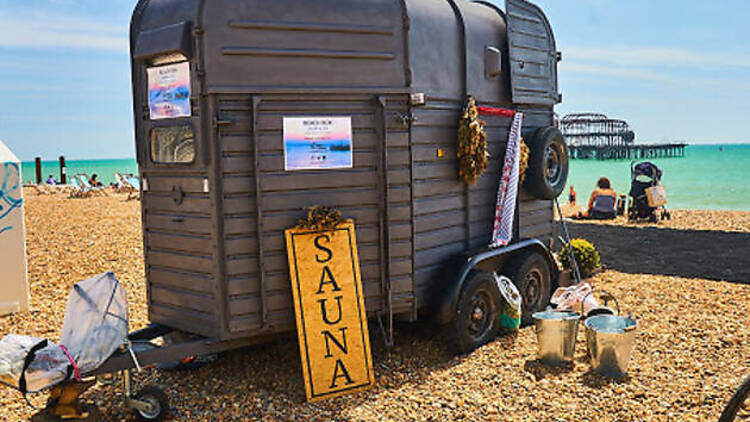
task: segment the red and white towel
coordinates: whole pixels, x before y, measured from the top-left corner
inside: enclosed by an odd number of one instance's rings
[[[504,163],[502,170],[502,177],[499,187],[495,213],[494,224],[490,247],[494,248],[505,246],[511,241],[513,232],[513,224],[516,202],[518,194],[518,189],[520,158],[520,148],[521,130],[523,118],[523,114],[519,112],[514,112]]]

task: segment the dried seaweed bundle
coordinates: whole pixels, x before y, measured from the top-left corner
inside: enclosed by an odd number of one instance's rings
[[[342,218],[340,210],[322,206],[316,206],[306,207],[307,213],[306,217],[298,220],[296,227],[300,229],[321,231],[320,230],[326,231],[335,229],[342,222]]]
[[[469,97],[461,118],[459,123],[457,153],[459,164],[459,176],[464,183],[469,184],[475,184],[478,178],[485,172],[489,156],[487,148],[486,134],[484,130],[485,122],[479,119],[474,97]]]
[[[529,153],[530,150],[522,138],[521,137],[520,148],[519,175],[519,185],[522,185],[524,181],[526,171],[528,167]]]

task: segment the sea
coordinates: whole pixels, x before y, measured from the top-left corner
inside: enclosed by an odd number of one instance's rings
[[[688,145],[685,158],[662,158],[649,160],[663,170],[662,183],[666,189],[668,200],[667,208],[680,209],[740,210],[750,211],[750,144]],[[627,160],[578,160],[571,160],[568,185],[574,185],[578,195],[578,203],[582,205],[586,202],[598,179],[603,176],[608,177],[617,193],[627,193],[630,185],[630,172],[631,162]],[[138,169],[136,159],[70,160],[66,162],[68,175],[79,173],[96,174],[106,185],[114,181],[114,172],[127,173],[137,173]],[[59,166],[57,161],[43,161],[42,166],[43,178],[45,179],[51,174],[59,180]],[[32,181],[35,177],[34,162],[23,162],[22,167],[24,181]],[[567,187],[562,202],[567,202]]]

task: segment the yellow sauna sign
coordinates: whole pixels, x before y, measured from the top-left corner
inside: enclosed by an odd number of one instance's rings
[[[287,248],[303,372],[308,401],[313,401],[359,390],[373,385],[374,381],[364,298],[361,281],[353,221],[349,220],[330,231],[312,231],[297,229],[286,230]]]

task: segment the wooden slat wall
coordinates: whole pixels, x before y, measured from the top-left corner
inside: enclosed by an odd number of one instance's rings
[[[413,112],[416,118],[412,135],[415,230],[415,252],[414,259],[415,279],[418,301],[424,304],[428,290],[439,277],[448,258],[469,249],[486,246],[490,240],[501,167],[504,157],[511,119],[492,116],[480,116],[486,123],[488,149],[491,155],[486,172],[466,194],[466,188],[458,178],[456,151],[456,136],[461,104],[457,102],[430,100],[426,106],[415,108]],[[519,205],[519,225],[521,237],[536,237],[548,242],[552,232],[552,201],[535,199],[522,190]],[[535,126],[546,125],[548,115],[531,112],[524,123],[528,133]],[[438,154],[439,148],[443,153],[442,158]],[[468,232],[466,225],[467,218],[469,223]]]
[[[168,170],[161,169],[155,170],[148,168],[144,169],[144,176],[148,178],[149,188],[143,197],[147,274],[149,285],[149,309],[151,321],[206,336],[216,336],[219,331],[218,321],[219,301],[216,297],[215,264],[212,215],[213,209],[208,193],[203,193],[203,184],[207,174],[188,168],[175,167]],[[173,186],[178,186],[186,193],[182,203],[176,204],[170,196]]]
[[[223,118],[235,122],[222,128],[220,134],[222,157],[222,184],[224,191],[224,232],[230,333],[232,337],[251,335],[261,329],[261,304],[258,268],[257,209],[254,177],[260,178],[263,219],[263,244],[268,317],[271,331],[285,331],[294,325],[284,231],[293,226],[303,214],[302,207],[325,204],[340,209],[344,217],[355,219],[360,262],[368,312],[379,311],[383,304],[380,277],[379,230],[378,205],[380,198],[378,190],[378,142],[376,102],[374,96],[308,96],[303,99],[283,97],[263,97],[258,110],[260,165],[256,171],[253,167],[250,96],[226,96],[219,97],[219,112]],[[411,200],[408,132],[392,116],[407,111],[405,98],[392,97],[387,100],[388,134],[388,174],[390,189],[391,280],[394,297],[401,297],[401,308],[413,302],[411,274]],[[283,116],[322,116],[352,116],[354,157],[354,169],[284,172],[282,136]]]

